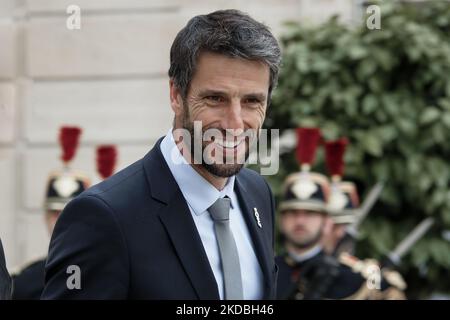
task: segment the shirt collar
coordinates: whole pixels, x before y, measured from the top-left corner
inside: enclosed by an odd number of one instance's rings
[[[231,209],[235,206],[234,188],[235,176],[229,177],[226,186],[220,191],[218,190],[198,173],[186,160],[182,155],[176,145],[174,139],[171,128],[160,144],[160,148],[164,158],[182,193],[187,202],[192,209],[194,213],[198,216],[205,212],[217,199],[222,197],[227,196],[231,199]]]
[[[317,245],[315,246],[306,252],[302,254],[297,254],[293,252],[288,252],[289,255],[295,262],[300,263],[308,260],[314,257],[322,251],[322,247],[319,245]]]

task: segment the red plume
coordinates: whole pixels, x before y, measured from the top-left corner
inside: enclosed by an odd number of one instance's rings
[[[81,134],[82,130],[77,127],[71,127],[65,126],[60,129],[59,141],[62,148],[63,153],[61,158],[64,163],[67,163],[73,159],[75,155],[79,142],[79,138]]]
[[[319,143],[320,137],[320,129],[316,128],[297,128],[297,149],[296,151],[297,159],[301,165],[306,164],[311,165],[314,160],[317,147]]]
[[[325,143],[326,160],[326,164],[329,172],[331,176],[338,176],[342,177],[344,173],[344,155],[345,151],[348,141],[345,137],[335,141],[329,141]]]
[[[115,167],[117,158],[117,148],[113,145],[105,145],[97,147],[97,170],[101,177],[105,179],[111,176],[114,172]]]

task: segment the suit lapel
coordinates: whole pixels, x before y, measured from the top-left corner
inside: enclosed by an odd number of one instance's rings
[[[270,295],[272,284],[272,274],[270,265],[270,261],[274,258],[270,255],[271,250],[267,245],[264,237],[263,230],[257,226],[256,220],[254,216],[254,210],[257,206],[254,200],[250,195],[250,193],[246,190],[244,185],[239,176],[236,176],[236,191],[241,208],[248,228],[250,233],[259,263],[262,269],[265,281],[265,287],[264,298],[268,298]]]
[[[206,254],[202,245],[201,240],[186,203],[183,197],[177,196],[165,207],[161,210],[159,216],[167,231],[178,255],[188,276],[200,299],[218,300],[219,298],[217,285]]]
[[[180,260],[192,285],[200,299],[215,300],[220,299],[217,284],[199,235],[187,204],[160,151],[161,138],[144,160],[144,165],[152,196],[153,197],[164,204],[159,212],[159,217],[166,230]]]

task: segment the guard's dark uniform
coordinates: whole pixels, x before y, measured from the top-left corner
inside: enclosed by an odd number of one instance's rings
[[[301,246],[286,237],[286,241],[291,243],[286,246],[286,250],[291,250],[292,256],[297,251],[308,251],[310,256],[299,264],[288,254],[277,257],[276,262],[279,267],[277,290],[277,299],[312,299],[316,300],[323,299],[404,299],[403,291],[406,285],[400,275],[394,271],[381,269],[376,261],[371,259],[361,260],[344,252],[340,253],[335,256],[326,253],[320,249],[323,245],[318,238],[314,244],[309,243],[307,248]],[[326,143],[326,162],[333,179],[331,184],[327,177],[319,173],[311,172],[311,168],[319,142],[320,133],[318,128],[298,128],[298,136],[297,155],[300,166],[300,172],[290,174],[285,181],[279,210],[282,217],[290,212],[300,211],[330,216],[335,224],[348,224],[353,222],[355,210],[359,205],[359,201],[355,185],[347,181],[342,181],[344,148],[347,143],[345,139]],[[294,246],[304,250],[292,250]]]
[[[11,279],[8,272],[6,268],[6,262],[2,245],[1,240],[0,241],[0,300],[9,300],[11,297]]]
[[[44,287],[45,265],[45,259],[34,262],[21,271],[19,275],[13,276],[14,285],[13,300],[39,300]]]
[[[321,251],[316,255],[309,259],[300,263],[296,263],[289,255],[284,255],[276,257],[276,262],[279,267],[279,271],[277,289],[277,298],[294,300],[319,299],[371,300],[404,299],[405,297],[401,289],[402,283],[398,281],[395,285],[389,282],[382,276],[379,289],[371,285],[369,277],[365,272],[370,266],[370,262],[359,260],[351,256],[343,256],[339,260]]]

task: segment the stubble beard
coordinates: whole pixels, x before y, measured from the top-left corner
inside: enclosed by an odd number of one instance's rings
[[[314,235],[306,239],[298,240],[293,238],[286,235],[286,238],[289,243],[296,248],[302,250],[310,248],[319,244],[323,234],[322,226]]]
[[[189,141],[191,145],[187,147],[191,152],[191,156],[194,150],[193,146],[197,143],[201,143],[201,148],[202,160],[199,165],[211,174],[218,177],[227,178],[237,174],[243,168],[244,164],[239,162],[235,159],[234,159],[233,163],[226,163],[226,158],[222,159],[222,163],[217,163],[213,161],[206,161],[203,158],[204,150],[209,144],[208,142],[204,142],[201,138],[203,137],[204,131],[202,126],[202,136],[197,138],[201,141],[196,141],[197,137],[195,135],[194,127],[193,123],[190,118],[189,113],[187,101],[183,101],[184,109],[182,120],[182,127],[190,133],[191,140]],[[248,138],[245,138],[244,144],[246,142],[245,161],[240,162],[245,162],[249,156],[249,143]],[[216,128],[218,130],[223,131],[222,129]]]

